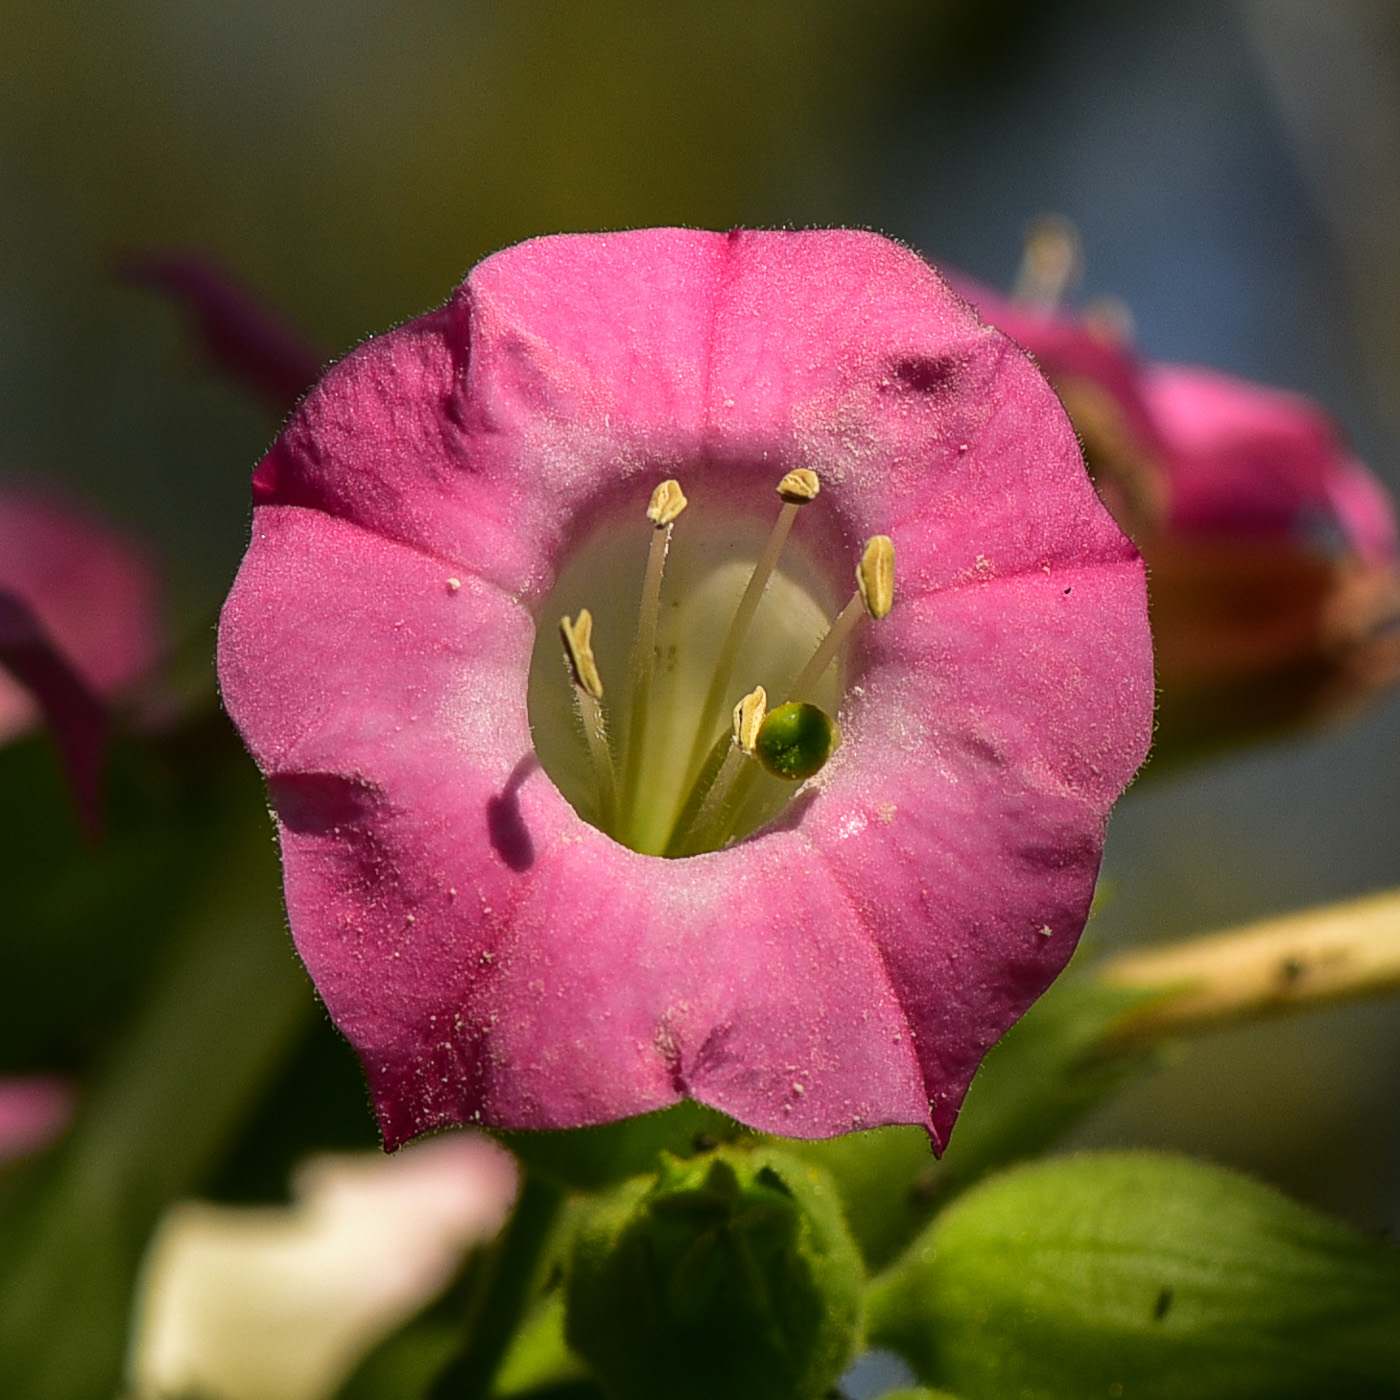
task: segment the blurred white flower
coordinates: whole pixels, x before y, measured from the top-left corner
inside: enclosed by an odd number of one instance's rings
[[[516,1188],[514,1159],[480,1134],[454,1131],[407,1148],[391,1157],[376,1153],[327,1155],[309,1159],[294,1176],[291,1207],[234,1207],[192,1201],[174,1206],[158,1228],[149,1249],[136,1305],[128,1383],[138,1400],[196,1394],[209,1400],[316,1400],[333,1395],[365,1353],[447,1285],[467,1248],[499,1231]]]

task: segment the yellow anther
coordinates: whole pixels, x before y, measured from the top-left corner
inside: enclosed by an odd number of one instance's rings
[[[1013,294],[1016,300],[1047,307],[1057,306],[1078,278],[1082,267],[1082,246],[1075,225],[1061,216],[1050,215],[1037,220],[1027,232],[1022,263]]]
[[[603,686],[591,645],[592,619],[591,611],[582,608],[573,622],[565,615],[560,621],[560,631],[574,684],[595,700],[602,700]]]
[[[688,502],[678,482],[674,479],[667,479],[659,484],[652,493],[647,510],[647,517],[655,527],[661,528],[671,524],[687,506]]]
[[[887,615],[892,605],[894,592],[894,545],[888,536],[876,535],[867,542],[856,572],[857,585],[863,603],[871,618],[882,619]]]
[[[777,493],[786,504],[802,505],[815,499],[820,490],[820,481],[816,473],[810,469],[802,468],[787,473],[777,485]]]
[[[745,754],[750,754],[754,752],[758,734],[766,715],[767,697],[763,687],[759,686],[739,701],[733,712],[733,729],[735,741]]]

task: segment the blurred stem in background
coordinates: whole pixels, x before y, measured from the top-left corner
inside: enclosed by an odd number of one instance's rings
[[[1290,1011],[1301,1011],[1349,1000],[1400,992],[1400,890],[1260,922],[1244,928],[1111,958],[1099,965],[1098,976],[1107,985],[1127,990],[1160,991],[1160,995],[1124,1014],[1106,1033],[1107,1046],[1124,1049]]]

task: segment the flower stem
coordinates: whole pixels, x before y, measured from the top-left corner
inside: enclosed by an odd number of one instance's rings
[[[562,1192],[536,1176],[526,1173],[510,1220],[486,1258],[479,1290],[473,1299],[464,1347],[433,1384],[429,1400],[483,1400],[526,1310],[542,1253],[563,1202]]]
[[[1400,889],[1340,904],[1302,912],[1162,948],[1122,955],[1103,964],[1099,976],[1124,988],[1161,989],[1164,995],[1124,1014],[1109,1030],[1105,1047],[1117,1050],[1282,1013],[1400,991]]]
[[[687,761],[687,775],[695,773],[711,741],[710,735],[721,714],[739,653],[771,576],[784,547],[800,506],[798,502],[785,502],[737,606],[720,648]]]

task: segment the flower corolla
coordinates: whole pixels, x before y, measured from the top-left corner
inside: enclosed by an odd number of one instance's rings
[[[848,231],[717,233],[663,230],[533,240],[486,259],[444,307],[356,349],[311,391],[255,474],[253,539],[221,619],[219,667],[225,703],[269,781],[293,937],[333,1017],[360,1053],[388,1145],[446,1123],[558,1129],[629,1116],[693,1097],[766,1131],[811,1138],[896,1122],[921,1124],[942,1142],[982,1054],[1065,965],[1088,914],[1108,809],[1146,753],[1153,690],[1141,560],[1094,494],[1068,420],[1033,362],[974,315],[925,262],[878,235]],[[792,717],[785,700],[822,711],[816,758],[776,778],[757,764],[765,709]]]

